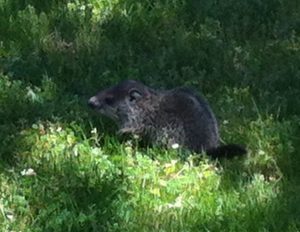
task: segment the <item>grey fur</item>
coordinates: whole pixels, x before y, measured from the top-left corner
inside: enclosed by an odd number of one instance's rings
[[[208,154],[214,157],[232,156],[226,153],[231,152],[233,155],[246,153],[245,149],[237,145],[219,146],[219,135],[217,121],[210,107],[205,99],[189,89],[181,87],[169,90],[155,90],[137,81],[131,80],[126,80],[117,85],[102,91],[96,95],[89,99],[89,105],[96,110],[114,120],[119,125],[119,133],[130,133],[139,135],[144,138],[148,138],[152,144],[171,146],[176,143],[191,150],[198,152],[207,151]]]

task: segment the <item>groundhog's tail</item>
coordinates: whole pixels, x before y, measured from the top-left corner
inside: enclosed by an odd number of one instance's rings
[[[236,156],[241,156],[247,154],[247,152],[246,148],[240,145],[234,144],[230,144],[226,145],[223,145],[216,148],[210,149],[206,151],[207,155],[211,156],[213,158],[232,158]]]

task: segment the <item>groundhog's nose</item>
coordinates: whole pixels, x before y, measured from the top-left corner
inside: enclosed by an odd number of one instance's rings
[[[92,108],[93,109],[97,109],[101,108],[101,104],[96,97],[91,97],[88,101],[88,106]]]

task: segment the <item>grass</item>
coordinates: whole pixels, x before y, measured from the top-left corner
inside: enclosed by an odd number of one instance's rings
[[[300,160],[299,156],[300,142],[300,99],[300,57],[299,4],[294,1],[226,1],[222,2],[185,0],[160,1],[104,0],[49,1],[45,2],[34,0],[0,0],[0,231],[300,231]],[[197,154],[188,154],[184,160],[182,151],[142,147],[134,138],[124,139],[115,135],[116,127],[112,122],[93,113],[86,106],[86,100],[97,91],[121,80],[130,78],[142,80],[148,85],[167,88],[183,85],[192,87],[207,97],[219,121],[223,141],[246,144],[249,152],[246,158],[215,161]]]

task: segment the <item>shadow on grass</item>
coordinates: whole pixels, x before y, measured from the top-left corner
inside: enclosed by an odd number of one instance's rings
[[[47,125],[48,122],[57,124],[70,129],[75,133],[76,138],[80,141],[85,140],[84,136],[90,137],[93,127],[101,128],[101,133],[109,134],[112,127],[99,119],[98,115],[89,112],[84,101],[78,100],[72,101],[72,96],[67,97],[58,95],[51,101],[41,103],[21,101],[16,101],[15,104],[8,104],[15,101],[14,95],[9,95],[7,105],[3,105],[3,111],[0,112],[0,118],[4,119],[0,125],[0,138],[1,142],[0,151],[0,171],[8,174],[7,177],[11,175],[7,170],[15,170],[16,174],[29,167],[36,171],[37,176],[32,179],[22,179],[18,177],[19,181],[13,179],[11,183],[13,187],[20,185],[30,205],[31,217],[27,223],[34,223],[36,228],[52,231],[104,231],[116,221],[116,207],[114,201],[118,195],[118,191],[122,180],[119,176],[114,176],[108,179],[99,175],[100,170],[97,170],[96,165],[93,170],[80,170],[80,164],[67,158],[62,159],[63,163],[47,163],[46,159],[35,158],[33,153],[32,146],[34,146],[35,136],[41,136],[32,130],[32,127],[40,124]],[[30,160],[38,159],[32,166]],[[100,143],[104,142],[102,138]],[[56,162],[51,159],[50,162]],[[118,175],[114,173],[111,175]]]
[[[140,79],[152,83],[170,87],[183,84],[193,85],[210,93],[225,84],[230,87],[250,85],[257,97],[266,96],[261,99],[262,105],[272,108],[274,98],[278,98],[283,105],[282,118],[299,114],[298,100],[294,97],[299,93],[299,81],[297,77],[299,57],[291,48],[294,43],[283,42],[293,30],[297,36],[297,20],[291,20],[298,15],[282,12],[294,8],[291,3],[286,10],[281,5],[281,1],[261,4],[249,0],[239,4],[233,1],[215,5],[209,2],[185,1],[184,8],[181,4],[165,7],[156,7],[148,1],[138,1],[141,6],[140,10],[133,8],[133,15],[126,16],[116,9],[111,10],[111,16],[100,23],[91,23],[91,15],[87,14],[82,18],[78,12],[69,16],[66,4],[57,4],[57,1],[49,1],[44,4],[37,0],[19,1],[6,1],[11,5],[6,9],[1,11],[2,33],[7,36],[4,41],[6,55],[0,60],[4,65],[3,70],[15,79],[22,80],[24,84],[41,86],[42,76],[47,75],[61,91],[54,98],[42,104],[26,104],[21,101],[16,104],[11,96],[8,105],[0,114],[2,121],[0,125],[0,159],[11,167],[17,163],[20,144],[18,137],[21,131],[32,126],[36,122],[49,120],[68,124],[74,122],[79,123],[85,135],[89,135],[92,126],[101,128],[106,133],[110,131],[110,125],[99,121],[98,116],[86,113],[85,100],[99,89],[122,79]],[[101,205],[93,196],[102,198],[105,194],[93,187],[88,187],[88,180],[80,179],[83,183],[83,188],[73,186],[66,190],[75,201],[78,208],[86,211],[85,205]],[[32,4],[38,13],[46,12],[49,27],[43,28],[37,23],[24,27],[25,33],[21,33],[24,24],[22,20],[31,15],[18,16],[18,11],[25,9]],[[290,184],[297,183],[299,176],[297,170],[299,159],[295,151],[291,162],[282,167],[283,174],[289,176]],[[285,219],[292,214],[294,207],[292,201],[299,202],[294,189],[283,188],[282,208],[288,203]],[[233,173],[229,172],[229,178],[233,184],[238,184],[241,172]],[[282,41],[275,41],[275,46],[264,47],[267,41],[273,39],[274,35]],[[243,170],[242,166],[234,164],[228,167]],[[11,14],[20,21],[6,20]],[[41,34],[30,31],[36,25]],[[125,1],[120,1],[119,7],[126,8]],[[127,1],[128,6],[136,6],[133,1]],[[52,173],[59,182],[60,174]],[[227,186],[224,182],[224,189],[229,189],[235,186]],[[17,51],[10,51],[9,47],[14,47]],[[69,176],[76,175],[70,171]],[[296,141],[293,147],[298,148]],[[34,41],[34,36],[40,38]],[[67,183],[69,179],[62,179]],[[270,92],[264,96],[265,91]],[[9,42],[13,39],[14,43]]]
[[[43,100],[42,102],[30,101],[26,93],[22,90],[28,87],[23,84],[12,91],[6,91],[3,95],[5,98],[5,103],[0,111],[0,117],[1,121],[0,126],[0,139],[2,144],[0,147],[0,159],[12,165],[18,158],[19,149],[24,149],[20,143],[20,138],[22,138],[22,131],[25,131],[40,123],[45,123],[49,122],[54,123],[58,123],[64,127],[73,128],[79,138],[87,137],[91,136],[91,130],[96,127],[100,133],[113,136],[115,127],[110,121],[89,110],[87,103],[87,98],[80,98],[75,95],[57,93],[48,100]],[[14,94],[19,91],[18,95]],[[13,85],[10,81],[9,83]]]
[[[106,231],[108,227],[117,222],[116,211],[118,210],[114,204],[119,193],[120,177],[115,176],[109,179],[98,176],[96,170],[90,171],[89,173],[81,174],[73,161],[66,161],[60,169],[50,168],[45,165],[44,168],[36,168],[37,175],[34,180],[30,181],[23,180],[22,185],[30,185],[27,189],[25,197],[30,202],[33,221],[29,222],[35,224],[35,228],[39,228],[43,230],[56,231]],[[63,164],[56,164],[59,166]]]

